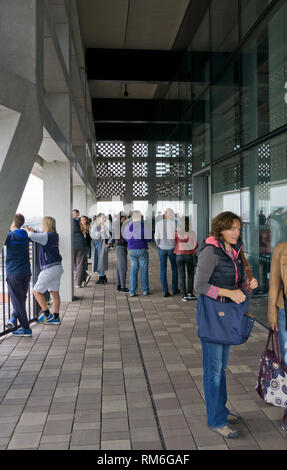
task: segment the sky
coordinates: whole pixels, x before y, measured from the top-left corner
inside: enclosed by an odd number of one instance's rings
[[[19,205],[17,211],[21,213],[26,217],[43,217],[43,181],[39,178],[31,174],[28,180],[23,194]]]

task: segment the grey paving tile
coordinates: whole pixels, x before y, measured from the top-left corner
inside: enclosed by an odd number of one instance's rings
[[[0,408],[0,415],[1,419],[3,417],[20,416],[23,409],[23,406],[19,405],[14,406],[12,405],[2,405],[1,403]]]
[[[68,450],[69,448],[69,443],[64,443],[65,442],[61,443],[56,443],[40,444],[38,448],[38,450],[49,450],[53,451],[62,450]]]
[[[75,422],[73,426],[73,431],[77,431],[92,430],[100,430],[101,428],[101,423],[99,422]]]
[[[84,445],[82,446],[70,446],[70,450],[100,450],[100,445]]]
[[[99,445],[100,441],[100,432],[97,430],[81,430],[79,431],[73,431],[72,434],[71,443],[71,447],[74,446],[98,445]]]
[[[15,429],[16,423],[1,423],[0,428],[0,438],[10,437]]]
[[[70,439],[70,434],[64,435],[58,435],[52,434],[54,435],[43,435],[41,439],[41,444],[62,443],[68,443],[69,445]]]
[[[49,411],[50,406],[48,403],[47,405],[31,406],[26,405],[25,408],[25,412],[29,413],[33,413],[35,412],[40,413],[44,413]]]
[[[19,425],[19,423],[15,429],[15,433],[19,434],[24,433],[34,433],[43,432],[44,424],[40,425]]]
[[[119,418],[117,419],[103,419],[102,424],[102,432],[108,432],[117,431],[121,432],[124,431],[128,431],[129,428],[128,419]]]
[[[130,421],[129,422],[131,431],[133,431],[135,429],[140,429],[144,427],[144,428],[155,427],[156,425],[156,421],[154,416],[149,418],[134,419],[136,420],[130,419]]]
[[[130,441],[126,439],[121,439],[123,440],[119,440],[103,441],[101,443],[101,450],[131,450],[131,443]]]
[[[8,446],[8,450],[17,450],[26,449],[24,450],[32,449],[36,449],[38,448],[41,437],[41,433],[39,432],[37,433],[32,433],[14,434]]]
[[[40,425],[45,424],[48,414],[47,412],[38,412],[32,413],[24,412],[21,416],[18,425],[25,426],[36,425]]]
[[[70,413],[74,413],[75,407],[75,403],[73,402],[69,403],[61,402],[52,402],[50,409],[48,407],[49,412],[52,414],[57,414]]]
[[[46,424],[44,430],[44,435],[49,435],[56,434],[60,435],[61,434],[69,434],[71,431],[73,423],[73,420],[54,420],[56,421],[48,420]]]
[[[156,426],[152,427],[135,429],[132,430],[131,435],[133,440],[139,442],[145,442],[153,440],[153,439],[158,440],[159,438],[158,430]]]
[[[176,416],[170,415],[172,416],[160,416],[159,419],[162,429],[168,429],[172,427],[172,428],[177,429],[183,429],[187,428],[187,422],[184,416]]]
[[[180,450],[196,450],[197,448],[195,443],[192,437],[190,436],[181,436],[180,438],[176,437],[166,439],[165,441],[167,449]]]
[[[153,440],[155,441],[145,442],[140,442],[132,441],[132,450],[161,450],[163,449],[162,444],[159,440]]]

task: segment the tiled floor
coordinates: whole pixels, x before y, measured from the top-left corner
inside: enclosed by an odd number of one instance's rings
[[[287,436],[280,428],[281,409],[267,406],[260,400],[255,389],[260,354],[264,348],[267,332],[261,325],[256,325],[248,343],[232,349],[227,375],[230,408],[242,415],[243,423],[238,425],[242,435],[236,440],[225,440],[207,428],[202,383],[201,348],[195,325],[195,302],[183,303],[178,296],[163,299],[160,287],[157,254],[151,249],[150,274],[151,296],[130,298],[116,291],[115,278],[115,253],[111,254],[108,285],[95,285],[96,274],[87,287],[76,291],[77,298],[72,304],[62,304],[62,322],[60,326],[33,325],[33,337],[19,339],[9,335],[0,342],[0,449],[134,449],[184,449],[287,449]]]

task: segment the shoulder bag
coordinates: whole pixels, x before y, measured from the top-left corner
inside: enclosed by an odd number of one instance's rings
[[[198,335],[201,339],[212,342],[222,344],[238,345],[247,341],[254,326],[255,317],[249,313],[249,294],[245,291],[246,297],[245,302],[238,304],[229,300],[222,302],[213,299],[208,296],[200,294],[197,301],[196,308],[196,317],[198,329]],[[246,260],[242,258],[245,268],[249,266]],[[253,276],[250,267],[250,280]]]
[[[274,331],[270,329],[265,349],[260,358],[260,366],[256,386],[256,390],[260,397],[268,404],[280,407],[287,408],[287,368],[282,361],[278,336],[278,332]]]

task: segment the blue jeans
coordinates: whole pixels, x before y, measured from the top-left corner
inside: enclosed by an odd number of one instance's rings
[[[101,246],[101,239],[99,240],[97,240],[95,244],[95,249],[97,253],[97,261],[99,258],[99,254]],[[97,271],[99,275],[99,276],[103,277],[105,275],[105,271],[101,270],[97,270]],[[98,265],[98,260],[97,263]]]
[[[134,294],[137,292],[138,284],[138,271],[140,270],[141,285],[142,293],[149,292],[148,267],[149,258],[147,249],[133,249],[129,251],[130,261],[130,287],[129,285],[130,294]]]
[[[178,271],[176,261],[176,255],[174,254],[172,249],[168,250],[162,249],[159,248],[158,250],[160,262],[160,277],[162,288],[163,293],[167,293],[168,291],[167,272],[167,259],[169,259],[171,264],[172,272],[172,290],[177,292],[178,288]]]
[[[201,340],[203,355],[203,366],[204,376],[203,380],[208,422],[208,426],[216,428],[218,427],[222,427],[228,424],[228,417],[229,411],[226,407],[227,398],[226,379],[226,370],[229,358],[230,350],[230,345],[223,345]]]
[[[286,327],[285,310],[279,308],[278,321],[278,334],[282,359],[287,366],[287,332]]]

